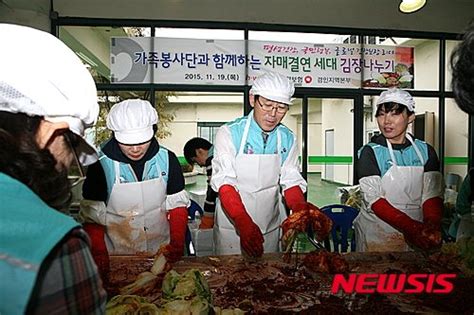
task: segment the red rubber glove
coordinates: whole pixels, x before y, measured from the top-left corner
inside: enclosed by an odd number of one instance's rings
[[[240,196],[233,186],[229,185],[222,185],[219,190],[219,196],[224,210],[228,216],[233,222],[240,237],[240,243],[242,248],[249,256],[256,257],[260,257],[263,253],[263,245],[264,239],[259,227],[255,224],[245,209]]]
[[[207,216],[205,215],[201,217],[201,222],[199,226],[199,229],[212,229],[214,225],[214,216]]]
[[[180,207],[172,209],[169,213],[170,235],[170,243],[166,247],[165,251],[165,255],[168,261],[172,263],[180,260],[184,253],[185,241],[186,230],[188,221],[188,212],[186,207]]]
[[[423,250],[427,250],[439,246],[440,238],[431,228],[418,221],[414,220],[404,213],[394,207],[384,198],[381,198],[372,205],[372,209],[378,217],[393,227],[403,233],[407,243]]]
[[[423,212],[423,222],[428,225],[434,229],[441,230],[441,223],[443,208],[443,199],[439,197],[435,197],[429,199],[424,202],[422,206]]]
[[[105,242],[105,226],[99,224],[93,223],[84,223],[83,228],[88,235],[90,239],[91,243],[91,252],[94,260],[98,268],[98,270],[103,282],[107,282],[108,280],[110,269],[110,263],[108,251]]]
[[[301,211],[307,210],[308,208],[307,202],[305,200],[303,192],[300,187],[297,185],[284,190],[284,196],[286,203],[286,204],[290,210],[291,209],[292,213],[295,213]]]

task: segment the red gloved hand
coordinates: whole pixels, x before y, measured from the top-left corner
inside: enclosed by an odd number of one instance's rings
[[[199,229],[212,229],[214,225],[214,216],[207,216],[205,215],[201,217],[201,222],[199,226]]]
[[[166,245],[165,254],[168,261],[173,263],[181,259],[184,253],[186,231],[188,219],[188,210],[184,207],[177,207],[179,208],[172,209],[169,213],[170,235],[170,244]]]
[[[404,236],[407,243],[412,247],[422,250],[429,250],[437,248],[441,245],[442,238],[439,230],[434,229],[430,226],[428,226],[417,221],[415,221],[416,223],[409,229],[404,232]]]
[[[317,239],[320,241],[322,241],[328,237],[332,229],[333,221],[316,206],[308,202],[307,205],[309,214],[311,219],[313,230]]]
[[[91,243],[91,252],[94,260],[98,268],[98,270],[103,282],[107,282],[108,280],[110,269],[110,263],[108,251],[105,242],[105,226],[99,224],[93,223],[84,223],[83,228],[88,235],[90,239]]]
[[[291,209],[292,213],[295,213],[300,211],[304,211],[308,210],[308,206],[304,196],[302,189],[297,185],[284,190],[284,196],[286,203],[287,207]]]
[[[441,223],[443,208],[443,199],[439,197],[435,197],[429,199],[424,202],[422,206],[423,212],[423,222],[434,229],[441,230]]]
[[[229,185],[222,185],[219,190],[219,198],[226,213],[233,222],[240,237],[240,243],[243,250],[249,255],[253,257],[260,257],[263,253],[263,245],[264,239],[259,227],[256,225],[246,211],[240,196],[233,186]]]
[[[404,234],[407,243],[423,250],[427,250],[436,247],[440,244],[437,236],[434,232],[433,229],[422,223],[411,218],[407,215],[394,207],[385,199],[381,198],[372,205],[372,209],[377,216],[384,221]]]

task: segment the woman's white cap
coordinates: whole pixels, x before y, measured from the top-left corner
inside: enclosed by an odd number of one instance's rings
[[[151,140],[154,134],[153,129],[153,125],[158,123],[158,115],[156,110],[148,101],[139,99],[132,99],[130,100],[126,100],[116,104],[112,107],[107,117],[107,128],[113,131],[117,141],[123,144],[139,144]]]
[[[391,88],[381,93],[376,103],[377,106],[384,103],[394,102],[399,104],[404,105],[408,108],[408,111],[413,112],[415,111],[415,102],[413,98],[407,91],[396,88]]]
[[[262,75],[256,78],[249,92],[253,95],[259,95],[264,97],[272,101],[283,103],[291,106],[291,98],[293,95],[295,90],[294,85],[286,76],[273,72],[267,72]]]
[[[44,119],[53,122],[67,122],[71,131],[81,137],[82,141],[76,149],[80,161],[84,166],[97,161],[97,153],[93,145],[87,143],[84,137],[84,130],[96,123],[99,111],[97,100],[97,92],[93,78],[77,55],[59,39],[46,32],[24,26],[9,24],[0,24],[0,41],[2,45],[0,52],[0,111],[5,111],[13,113],[24,113],[31,116],[44,116]]]

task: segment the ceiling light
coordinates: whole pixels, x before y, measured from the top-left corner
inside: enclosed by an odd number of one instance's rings
[[[419,10],[425,6],[426,2],[426,0],[402,0],[399,6],[399,10],[403,13],[413,13]]]

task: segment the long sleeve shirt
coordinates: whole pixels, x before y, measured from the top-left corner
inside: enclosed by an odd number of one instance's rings
[[[28,306],[27,314],[104,314],[107,295],[104,289],[96,266],[89,249],[88,237],[84,231],[80,228],[76,228],[69,233],[51,252],[46,258],[38,275],[35,287]]]
[[[236,157],[239,151],[247,120],[251,118],[250,127],[247,138],[242,149],[242,154],[279,154],[281,158],[280,179],[280,185],[283,191],[298,184],[304,193],[306,191],[307,183],[302,177],[299,170],[298,153],[296,138],[292,131],[284,125],[280,124],[271,132],[265,133],[253,119],[251,116],[253,112],[246,116],[242,117],[221,127],[216,136],[216,140],[214,146],[214,157],[212,161],[212,166],[213,172],[211,181],[211,185],[214,191],[218,191],[221,186],[227,184],[236,186],[237,181],[237,177],[235,165],[236,161]],[[277,132],[280,132],[280,151],[278,151],[278,136]],[[275,171],[273,170],[266,170],[269,172]]]

